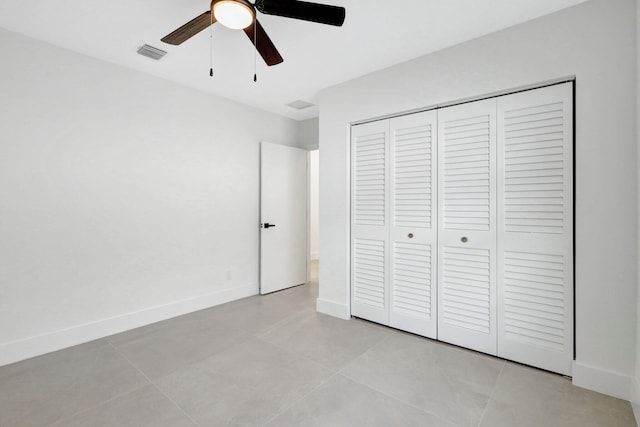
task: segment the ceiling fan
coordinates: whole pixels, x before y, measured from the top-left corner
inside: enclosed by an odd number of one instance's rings
[[[216,22],[233,29],[242,29],[248,37],[269,67],[284,62],[282,57],[256,17],[256,11],[269,15],[273,15],[337,26],[342,26],[345,19],[345,8],[341,7],[295,0],[256,0],[253,4],[246,0],[212,0],[210,9],[182,26],[161,39],[163,42],[174,45],[179,45]]]

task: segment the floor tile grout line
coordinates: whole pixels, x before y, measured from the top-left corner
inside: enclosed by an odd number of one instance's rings
[[[345,362],[343,366],[336,371],[340,374],[345,368],[364,355],[385,341],[391,338],[392,334],[387,331],[382,331],[382,337],[376,342],[369,346],[361,352],[349,360]]]
[[[272,331],[276,328],[280,326],[284,323],[288,321],[292,318],[303,313],[308,310],[309,311],[315,311],[315,307],[311,306],[307,306],[303,307],[302,306],[293,313],[278,321],[270,327],[264,331],[259,332],[254,330],[247,328],[240,327],[226,320],[218,320],[219,322],[229,326],[256,337],[259,337],[268,333]],[[262,295],[256,295],[253,297],[259,297]],[[213,310],[217,307],[212,307]]]
[[[319,361],[315,360],[308,356],[294,351],[283,346],[279,344],[274,343],[267,341],[260,337],[256,336],[255,338],[263,343],[274,347],[278,349],[286,352],[294,356],[314,363],[318,365],[331,371],[333,374],[338,372],[339,370],[329,366]]]
[[[280,344],[272,342],[266,339],[262,334],[254,337],[265,343],[269,344],[287,352],[303,358],[318,364],[334,372],[339,372],[354,361],[363,355],[382,342],[390,337],[390,333],[386,331],[382,331],[383,337],[379,340],[349,360],[345,362],[341,368],[336,368],[328,365],[311,357],[288,348]]]
[[[376,347],[382,344],[386,341],[391,339],[392,335],[386,332],[385,331],[386,336],[385,336],[376,343],[364,351],[347,363],[341,368],[336,371],[346,377],[343,373],[344,370],[353,363],[357,360],[373,350]]]
[[[100,407],[108,404],[120,398],[124,397],[133,393],[149,385],[150,384],[142,384],[124,392],[118,394],[108,399],[81,410],[79,410],[72,414],[61,418],[57,420],[52,423],[47,424],[42,427],[54,427],[65,421],[67,421],[75,417],[86,413],[90,411]]]
[[[116,347],[112,344],[110,344],[115,351],[122,357],[135,369],[163,396],[173,404],[181,412],[197,427],[201,427],[199,423],[195,420],[176,402],[169,396],[164,393],[158,386],[155,382],[150,379],[146,374],[125,355]]]
[[[234,325],[230,322],[223,320],[216,320],[228,327],[236,329],[246,335],[246,338],[242,339],[221,351],[208,356],[201,360],[195,361],[189,364],[189,365],[201,362],[216,354],[222,353],[228,350],[232,347],[245,343],[251,339],[257,339],[263,343],[268,344],[294,355],[299,356],[316,363],[333,371],[336,370],[306,356],[293,351],[275,343],[270,342],[263,337],[266,334],[272,331],[277,326],[288,320],[289,318],[302,313],[302,310],[287,317],[287,319],[283,319],[279,321],[271,328],[264,332],[257,332],[242,328]],[[166,374],[170,375],[171,373]]]
[[[454,344],[434,338],[429,337],[407,331],[390,326],[375,322],[362,318],[355,318],[360,321],[361,321],[365,324],[371,324],[376,325],[376,327],[382,328],[387,334],[397,334],[400,336],[407,336],[411,338],[414,338],[422,342],[426,342],[446,348],[463,351],[464,353],[476,358],[483,360],[489,359],[494,361],[509,362],[509,360],[487,353],[486,353],[459,345]]]
[[[377,393],[379,393],[397,402],[401,403],[419,411],[426,414],[433,416],[438,419],[446,422],[452,425],[462,427],[458,423],[449,420],[441,416],[425,410],[409,402],[407,402],[382,390],[380,390],[370,385],[361,382],[354,378],[353,378],[342,372],[337,372],[336,376],[337,374],[357,384],[365,387]]]
[[[229,323],[221,321],[217,321],[227,327],[235,329],[239,338],[235,341],[227,345],[224,349],[210,353],[205,356],[189,362],[184,365],[172,370],[163,373],[159,378],[165,377],[174,373],[179,370],[192,365],[200,363],[214,356],[229,350],[230,349],[243,344],[255,337],[253,334],[243,329],[233,326]],[[120,348],[120,344],[108,342],[115,350],[148,379],[149,377],[133,362],[126,356]],[[154,381],[150,380],[148,381],[152,382]]]
[[[151,385],[163,396],[168,400],[193,423],[193,425],[197,427],[201,427],[199,423],[189,414],[173,399],[162,391],[158,386],[158,385],[151,381]]]
[[[329,366],[322,362],[314,359],[308,356],[285,347],[279,344],[268,341],[262,336],[268,332],[254,335],[253,338],[258,340],[267,345],[270,345],[291,355],[311,362],[331,371],[331,375],[322,381],[315,387],[310,390],[301,397],[274,414],[265,421],[261,426],[265,426],[282,414],[303,400],[312,393],[321,387],[337,375],[339,375],[341,368],[337,369],[333,367]],[[345,366],[349,364],[370,350],[381,342],[389,338],[388,332],[384,332],[384,335],[380,340],[346,363]],[[277,324],[283,323],[286,319],[284,319]],[[271,330],[275,329],[276,325]]]
[[[256,333],[233,325],[229,322],[224,320],[219,320],[220,323],[228,327],[232,327],[245,334],[245,338],[231,346],[239,345],[251,339],[256,339],[265,344],[273,346],[294,356],[314,363],[330,371],[331,375],[321,382],[321,383],[299,399],[294,402],[268,419],[267,423],[287,409],[298,402],[323,384],[337,374],[337,370],[320,362],[271,342],[262,338],[263,335],[290,321],[295,317],[303,313],[307,310],[311,311],[312,308],[305,308],[299,310],[276,323],[267,332]],[[119,349],[117,345],[110,340],[106,340],[107,345],[111,347],[133,367],[163,396],[176,406],[195,426],[200,427],[200,425],[176,402],[169,396],[164,393],[153,380],[152,380],[134,363]],[[212,356],[210,355],[201,360],[192,362],[189,365],[201,362]]]
[[[498,383],[503,372],[506,366],[506,362],[503,362],[501,369],[496,378],[496,381],[487,401],[487,403],[485,407],[482,412],[481,416],[478,422],[477,427],[481,427],[484,417],[493,397],[494,394],[498,386]]]
[[[457,426],[457,423],[444,418],[436,414],[427,411],[409,402],[407,402],[392,395],[383,390],[379,390],[374,387],[359,381],[345,373],[344,370],[359,358],[370,352],[372,350],[386,341],[392,339],[393,335],[389,334],[377,343],[361,354],[339,370],[338,369],[337,374],[353,382],[383,395],[403,404],[407,405],[423,413],[436,417],[436,418]]]
[[[338,371],[334,371],[331,375],[321,382],[315,387],[310,390],[302,396],[273,415],[265,421],[262,425],[263,427],[268,425],[272,421],[302,401],[329,381],[337,375],[339,375]]]
[[[256,337],[261,337],[273,331],[284,324],[290,322],[294,318],[305,313],[306,311],[313,312],[313,308],[306,307],[303,309],[301,309],[279,321],[266,330],[255,334]]]
[[[376,347],[383,344],[386,341],[393,339],[393,332],[388,332],[387,331],[387,336],[371,347],[338,371],[339,375],[347,379],[381,394],[403,404],[407,405],[423,413],[433,416],[450,424],[458,426],[459,424],[434,413],[427,411],[409,402],[407,402],[397,397],[390,394],[384,390],[380,390],[368,384],[362,382],[357,379],[350,376],[344,372],[348,367],[350,365],[358,359],[368,353]],[[402,331],[397,331],[402,334],[406,334]],[[408,335],[413,336],[413,333]],[[395,330],[391,327],[392,331]]]
[[[150,384],[141,384],[141,385],[134,387],[131,389],[115,395],[110,398],[103,401],[97,403],[88,407],[77,411],[67,416],[65,416],[57,420],[52,423],[47,424],[43,427],[54,427],[62,422],[67,421],[77,416],[81,415],[99,407],[105,405],[135,392]],[[96,341],[104,340],[104,346],[113,348],[113,345],[106,338],[95,340]],[[130,361],[129,362],[125,357],[125,361],[130,365],[132,365]],[[120,355],[120,351],[119,353],[115,348],[116,353]],[[135,366],[131,366],[135,369],[138,370]]]
[[[299,402],[311,393],[316,390],[332,378],[338,373],[337,370],[320,362],[281,346],[263,339],[261,335],[256,334],[241,328],[235,327],[235,328],[247,334],[247,338],[235,344],[238,345],[252,339],[258,340],[264,344],[272,346],[296,357],[309,361],[322,367],[330,371],[331,375],[324,379],[315,387],[295,401],[270,417],[263,425],[266,425],[278,416]],[[108,343],[129,363],[139,372],[143,375],[145,379],[165,397],[175,405],[198,427],[201,427],[192,417],[187,414],[181,406],[159,388],[156,383],[145,374],[131,361],[113,344],[110,342]],[[228,326],[232,326],[229,322],[223,321],[219,321]],[[283,319],[273,327],[280,324],[289,319]],[[295,313],[299,315],[302,311]],[[194,364],[202,361],[195,361]],[[293,317],[294,315],[288,316]]]
[[[229,307],[223,307],[228,304],[235,304],[238,306],[234,308],[242,308],[246,305],[251,304],[251,300],[263,298],[264,296],[274,295],[272,294],[263,295],[258,293],[258,294],[253,295],[243,298],[239,300],[230,301],[226,303],[204,309],[203,310],[219,308],[222,310]],[[294,287],[295,288],[303,286],[313,286],[315,282],[311,281]],[[315,309],[315,305],[309,305],[309,308]],[[286,289],[277,292],[286,292],[290,289]],[[245,330],[245,332],[251,332],[246,330]],[[314,298],[314,300],[318,298]]]
[[[449,420],[425,410],[408,402],[406,402],[396,397],[389,394],[383,390],[379,390],[374,387],[364,383],[350,376],[344,372],[348,367],[359,358],[370,352],[375,347],[382,344],[386,341],[392,339],[393,335],[392,333],[387,333],[389,334],[376,344],[339,370],[338,369],[338,374],[355,382],[385,395],[398,401],[406,404],[425,413],[432,415],[449,423],[456,424],[455,422]],[[488,402],[483,411],[478,427],[479,427],[489,402],[495,391],[499,377],[506,365],[506,361],[502,360],[503,363],[496,379],[496,382],[490,393]],[[430,340],[436,345],[447,344],[436,340]],[[471,353],[471,357],[486,358],[482,355],[475,355]],[[405,334],[402,330],[398,332]],[[413,336],[413,333],[408,335]],[[416,336],[417,339],[421,338]],[[447,347],[451,347],[448,344]],[[454,346],[455,349],[458,346]]]

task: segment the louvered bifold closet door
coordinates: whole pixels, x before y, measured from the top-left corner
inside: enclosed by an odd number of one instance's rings
[[[351,231],[352,235],[351,250],[351,305],[352,315],[388,325],[389,298],[388,285],[389,280],[388,233],[388,217],[389,172],[388,146],[389,124],[387,120],[352,126],[352,182]]]
[[[570,376],[573,356],[573,107],[572,82],[501,97],[498,101],[498,330],[498,355],[513,360]]]
[[[437,312],[435,308],[436,302],[437,278],[436,274],[437,244],[437,180],[437,138],[436,111],[428,111],[390,119],[390,212],[391,216],[390,231],[390,326],[432,338],[436,338]]]
[[[497,351],[496,316],[496,151],[496,99],[490,99],[440,109],[438,119],[439,158],[438,213],[439,220],[438,283],[438,336],[440,340],[495,355]]]

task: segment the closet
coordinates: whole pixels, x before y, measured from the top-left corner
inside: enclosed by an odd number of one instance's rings
[[[351,151],[351,302],[353,315],[396,328],[570,376],[573,357],[573,83],[564,83],[536,89],[352,126]]]

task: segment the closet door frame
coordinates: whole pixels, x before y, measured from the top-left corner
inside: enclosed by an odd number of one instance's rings
[[[480,98],[425,111],[436,115],[437,132],[434,144],[437,160],[433,166],[435,185],[436,208],[432,218],[439,227],[434,236],[438,247],[432,253],[437,259],[433,273],[437,278],[434,283],[436,299],[432,301],[432,312],[435,316],[437,332],[435,336],[419,331],[413,331],[401,321],[392,321],[392,267],[394,238],[402,236],[393,230],[392,181],[390,177],[392,166],[391,118],[351,126],[350,174],[351,178],[350,188],[351,226],[350,242],[351,254],[350,278],[351,314],[380,323],[472,349],[571,376],[571,363],[575,358],[575,187],[575,143],[574,80],[562,79],[543,85],[523,87],[520,91],[511,91],[485,98]],[[564,173],[571,181],[565,186],[567,207],[565,219],[566,233],[562,255],[565,261],[565,319],[564,356],[560,362],[541,363],[536,349],[519,349],[503,340],[505,328],[505,314],[501,309],[504,304],[504,250],[508,245],[501,241],[504,230],[504,202],[500,196],[500,186],[504,186],[503,154],[499,141],[501,128],[504,124],[498,107],[506,97],[538,91],[550,91],[559,86],[570,88],[570,101],[565,107],[565,117],[572,117],[564,126],[569,139],[564,151],[565,167]],[[491,187],[491,222],[489,234],[493,234],[493,242],[488,242],[490,257],[490,293],[489,304],[491,316],[489,338],[478,341],[475,332],[456,331],[463,339],[452,339],[443,318],[443,279],[444,263],[442,254],[443,244],[453,248],[470,248],[470,243],[483,239],[471,230],[453,230],[444,228],[444,185],[443,172],[444,140],[441,127],[441,116],[446,117],[446,111],[451,108],[475,108],[468,105],[495,102],[490,120],[492,124]],[[385,192],[384,218],[386,233],[356,223],[356,188],[355,184],[356,164],[354,145],[356,129],[361,126],[370,126],[385,136],[384,166],[385,174],[384,188]],[[384,253],[384,290],[383,307],[375,308],[358,303],[355,290],[356,270],[356,240],[366,234],[361,231],[369,231],[382,246]],[[529,235],[523,234],[514,238],[535,252],[543,252],[542,245]],[[466,236],[466,243],[460,240]]]

